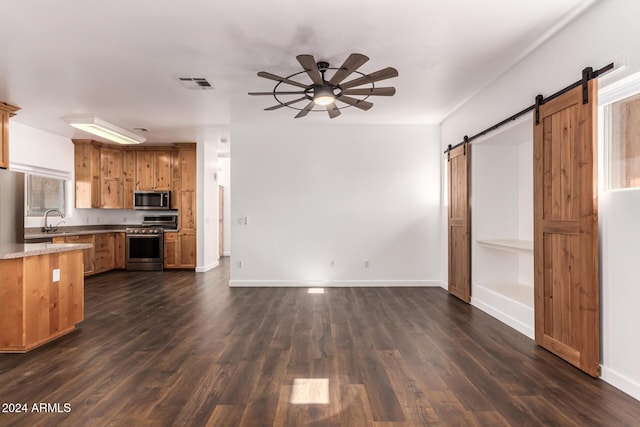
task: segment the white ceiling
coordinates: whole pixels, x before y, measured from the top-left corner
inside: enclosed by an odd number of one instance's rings
[[[595,0],[306,0],[236,1],[210,0],[118,0],[100,1],[74,0],[3,0],[0,16],[0,100],[23,108],[13,120],[67,137],[89,137],[65,124],[60,118],[72,114],[91,114],[129,130],[140,126],[152,130],[145,135],[151,143],[187,141],[226,137],[230,123],[291,123],[295,120],[316,123],[329,123],[327,113],[312,113],[301,119],[294,119],[296,111],[286,108],[273,111],[262,111],[276,102],[271,97],[249,97],[248,91],[271,91],[276,82],[255,76],[259,70],[285,76],[301,71],[295,55],[306,53],[337,67],[353,52],[365,54],[371,59],[358,70],[367,74],[391,65],[399,71],[399,77],[381,82],[381,86],[395,86],[398,92],[392,97],[371,97],[375,107],[366,112],[350,107],[330,123],[437,123],[591,4]],[[186,91],[177,81],[178,76],[205,77],[215,86],[211,91]]]

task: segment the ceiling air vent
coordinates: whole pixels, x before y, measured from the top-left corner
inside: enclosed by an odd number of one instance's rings
[[[190,90],[209,90],[214,88],[205,78],[197,77],[179,77],[178,79],[182,86]]]

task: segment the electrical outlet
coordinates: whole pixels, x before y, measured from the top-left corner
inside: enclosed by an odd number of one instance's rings
[[[364,263],[364,268],[369,268],[370,264],[368,260],[365,260]]]
[[[52,272],[52,281],[55,282],[59,282],[60,280],[60,269],[53,269]]]
[[[330,267],[333,268],[335,267],[335,263],[334,260],[331,260],[330,263]]]
[[[239,268],[243,268],[244,263],[242,262],[244,261],[240,260],[237,263],[237,267]]]
[[[123,218],[123,223],[126,223],[127,222],[127,218],[125,215]]]

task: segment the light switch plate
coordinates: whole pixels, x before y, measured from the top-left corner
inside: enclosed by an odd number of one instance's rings
[[[55,282],[59,282],[60,280],[60,269],[54,269],[52,272],[52,281]]]

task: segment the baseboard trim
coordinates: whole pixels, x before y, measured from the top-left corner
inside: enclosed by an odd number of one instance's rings
[[[444,289],[448,291],[448,282],[441,280],[439,281],[437,282],[439,282],[439,286]]]
[[[622,391],[635,399],[640,401],[640,383],[637,382],[623,375],[618,372],[603,365],[601,365],[601,379],[606,382]]]
[[[479,300],[472,297],[470,303],[473,306],[488,314],[498,320],[528,337],[533,340],[535,337],[534,329],[523,323],[517,319]]]
[[[281,280],[229,280],[229,287],[437,287],[441,286],[439,280],[351,280],[329,281],[303,281]]]
[[[219,266],[219,260],[217,260],[213,262],[206,266],[200,266],[196,267],[195,271],[199,273],[204,272],[206,272],[215,268]]]

